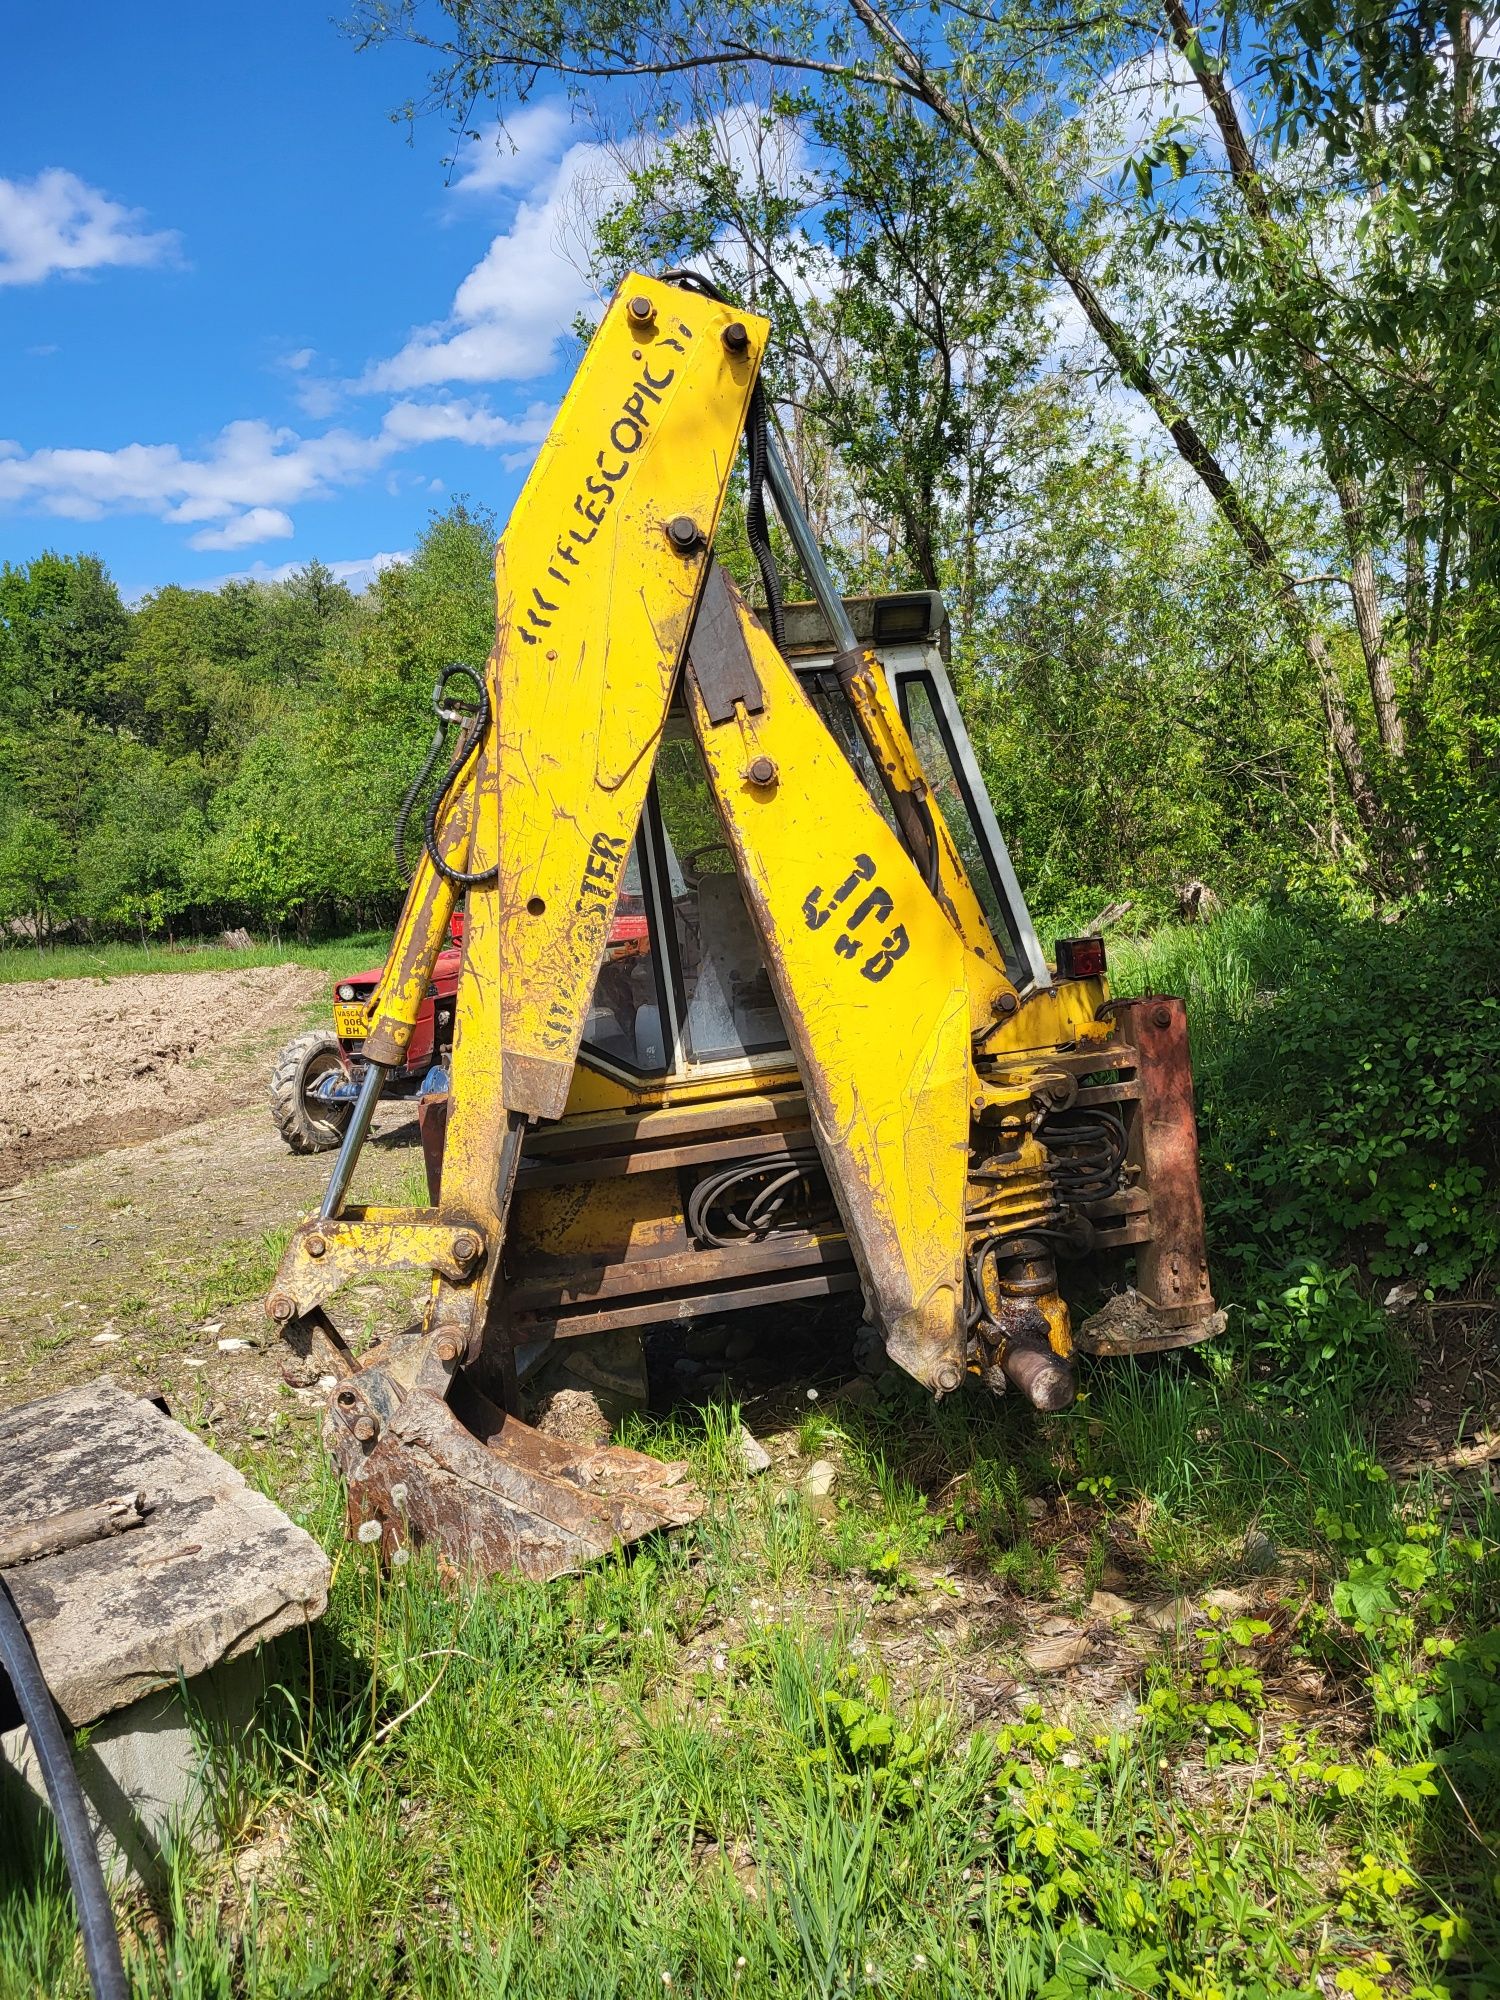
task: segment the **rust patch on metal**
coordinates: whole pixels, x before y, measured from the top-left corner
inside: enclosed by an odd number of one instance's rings
[[[1199,1174],[1198,1145],[1185,1006],[1180,998],[1150,995],[1115,1005],[1121,1034],[1134,1048],[1141,1110],[1132,1123],[1130,1159],[1139,1166],[1150,1204],[1151,1238],[1137,1252],[1137,1285],[1166,1329],[1200,1326],[1214,1313]]]
[[[426,1387],[401,1395],[373,1368],[334,1392],[324,1424],[325,1441],[348,1486],[348,1531],[353,1538],[373,1522],[388,1562],[415,1547],[432,1546],[453,1569],[484,1574],[511,1570],[538,1581],[560,1576],[653,1531],[683,1526],[699,1516],[703,1505],[682,1463],[667,1464],[617,1446],[578,1447],[544,1436],[494,1405],[460,1379],[453,1384],[453,1407]]]

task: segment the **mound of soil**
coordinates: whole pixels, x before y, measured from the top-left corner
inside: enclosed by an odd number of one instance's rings
[[[103,1148],[155,1136],[252,1100],[264,1087],[264,1041],[324,991],[327,976],[309,968],[290,964],[244,970],[44,981],[0,986],[0,1186],[10,1185],[44,1166],[87,1156]]]

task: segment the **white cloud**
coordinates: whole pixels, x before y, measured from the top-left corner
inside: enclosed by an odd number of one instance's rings
[[[346,401],[346,387],[337,377],[314,371],[319,358],[318,350],[309,345],[279,355],[268,366],[290,378],[287,387],[293,401],[303,415],[317,422],[324,422],[331,418]]]
[[[293,393],[294,400],[302,414],[316,421],[326,421],[345,403],[344,389],[339,382],[319,377],[300,377]]]
[[[49,167],[28,181],[0,178],[0,285],[37,284],[56,273],[77,274],[109,266],[141,266],[161,263],[176,254],[179,241],[176,232],[146,230],[142,211],[127,208],[65,169]]]
[[[1154,44],[1151,48],[1120,63],[1105,80],[1092,106],[1093,141],[1099,163],[1117,163],[1140,152],[1165,119],[1191,124],[1203,116],[1202,96],[1185,57],[1174,46]]]
[[[459,285],[446,319],[416,328],[397,353],[371,366],[356,386],[365,391],[404,392],[448,383],[525,382],[550,371],[578,316],[598,302],[588,278],[599,209],[626,184],[627,160],[641,163],[657,150],[658,140],[639,133],[618,147],[570,138],[576,129],[564,99],[548,99],[525,106],[504,128],[488,126],[474,145],[454,192],[462,194],[493,192],[520,196],[507,228],[494,236],[485,254]],[[713,143],[728,167],[792,184],[804,166],[804,145],[794,121],[768,116],[759,106],[747,102],[728,108],[714,124]]]
[[[210,524],[189,541],[194,547],[231,549],[294,532],[286,508],[311,499],[321,499],[374,473],[399,454],[437,441],[522,450],[543,439],[552,411],[537,403],[515,418],[501,416],[472,400],[425,402],[404,399],[390,406],[378,431],[364,436],[340,427],[310,437],[254,419],[231,423],[198,455],[171,444],[131,444],[116,449],[44,448],[26,454],[16,442],[0,439],[0,502],[67,519],[92,520],[115,514],[146,514],[177,524]]]
[[[1116,175],[1125,163],[1142,152],[1163,124],[1181,125],[1200,150],[1200,162],[1219,170],[1224,162],[1223,140],[1205,104],[1201,89],[1184,54],[1173,44],[1159,42],[1120,63],[1103,78],[1086,111],[1085,126],[1095,174]],[[1238,119],[1253,144],[1256,139],[1252,107],[1232,75],[1225,77]]]
[[[546,435],[554,409],[548,404],[534,403],[518,418],[501,417],[467,401],[451,400],[423,403],[405,400],[393,404],[384,416],[384,434],[406,446],[438,441],[459,442],[484,447],[511,446],[540,443]]]
[[[255,419],[229,423],[202,456],[187,455],[176,445],[131,444],[117,449],[43,448],[26,455],[13,443],[0,442],[0,501],[35,506],[48,513],[71,519],[96,519],[107,513],[145,512],[183,523],[221,521],[242,507],[282,506],[325,493],[374,467],[393,449],[383,437],[363,437],[338,429],[310,439]]]
[[[462,162],[462,172],[453,184],[453,192],[462,195],[531,188],[539,181],[544,163],[555,160],[565,149],[574,124],[565,101],[547,98],[523,106],[502,125],[498,120],[483,128],[470,143]]]
[[[257,506],[230,519],[222,528],[202,530],[188,538],[188,547],[198,550],[233,550],[269,540],[290,538],[294,532],[294,525],[289,515],[279,509]]]
[[[502,137],[493,127],[466,160],[454,193],[502,195],[512,218],[458,288],[446,320],[414,331],[398,353],[372,366],[361,383],[341,382],[330,375],[328,358],[311,346],[288,348],[270,363],[306,420],[280,425],[260,419],[239,420],[197,445],[134,442],[116,448],[46,447],[28,451],[0,438],[0,506],[81,522],[125,513],[150,516],[189,529],[192,548],[234,550],[293,535],[295,507],[392,472],[391,460],[417,453],[416,477],[426,484],[423,449],[459,443],[501,453],[506,470],[525,464],[548,430],[553,406],[539,403],[501,415],[481,395],[433,394],[441,384],[528,380],[549,371],[576,315],[594,299],[586,278],[598,199],[621,182],[617,156],[603,145],[576,142],[566,103],[550,100],[523,108]],[[384,391],[385,410],[374,428],[333,420],[351,390]],[[132,255],[161,255],[172,239],[136,233]],[[62,176],[71,199],[104,201],[70,176]],[[105,202],[117,235],[139,220]]]
[[[447,319],[416,329],[399,352],[369,369],[358,386],[366,390],[400,392],[451,382],[526,381],[546,373],[557,361],[559,344],[570,332],[574,318],[595,299],[586,275],[593,236],[587,215],[604,189],[620,183],[621,169],[610,149],[593,143],[574,143],[519,204],[508,228],[494,237],[487,252],[460,284]]]

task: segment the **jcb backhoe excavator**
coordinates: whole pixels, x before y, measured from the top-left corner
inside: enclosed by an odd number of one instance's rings
[[[628,278],[605,313],[497,548],[497,638],[485,675],[450,669],[436,706],[460,727],[385,969],[366,1009],[359,1094],[320,1214],[295,1231],[266,1307],[288,1339],[336,1371],[324,1433],[348,1483],[351,1528],[378,1521],[386,1552],[431,1541],[451,1563],[551,1576],[698,1508],[680,1470],[609,1444],[573,1446],[522,1421],[524,1380],[550,1357],[606,1347],[648,1324],[856,1290],[891,1359],[935,1395],[1011,1388],[1047,1411],[1073,1395],[1072,1337],[1056,1261],[1131,1250],[1150,1331],[1115,1345],[1182,1346],[1212,1326],[1183,1006],[1173,998],[1110,1000],[1100,939],[1064,940],[1051,967],[1040,951],[943,670],[941,603],[927,592],[846,604],[835,591],[766,426],[758,376],[769,327],[688,274]],[[345,1197],[385,1079],[400,1067],[459,898],[467,905],[448,1091],[422,1106],[434,1205],[421,1210],[352,1206]],[[326,1311],[340,1286],[399,1265],[431,1280],[420,1321],[356,1358]],[[757,619],[712,554],[741,439],[748,444],[747,522],[768,603]],[[783,607],[765,524],[767,487],[817,602]],[[623,911],[647,919],[640,951],[606,952]]]

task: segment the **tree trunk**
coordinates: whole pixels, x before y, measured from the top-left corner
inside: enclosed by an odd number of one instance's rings
[[[1427,595],[1425,509],[1425,468],[1417,464],[1408,473],[1405,497],[1405,610],[1408,663],[1411,690],[1414,695],[1421,690],[1425,675],[1427,638]]]
[[[1356,624],[1365,661],[1379,737],[1386,754],[1398,761],[1405,753],[1405,732],[1396,694],[1393,670],[1387,649],[1372,544],[1367,530],[1363,490],[1358,480],[1342,464],[1342,449],[1325,447],[1325,458],[1339,500],[1350,564],[1350,589]]]
[[[1005,153],[982,133],[967,112],[947,95],[894,25],[867,0],[849,0],[854,12],[901,71],[912,93],[972,147],[977,157],[989,168],[1036,239],[1052,268],[1069,288],[1127,384],[1140,394],[1169,434],[1180,456],[1196,475],[1256,569],[1267,578],[1291,634],[1313,666],[1331,742],[1359,820],[1367,832],[1376,831],[1381,814],[1333,659],[1299,598],[1290,573],[1236,487],[1190,419],[1156,375],[1132,335],[1113,318],[1078,263],[1060,231],[1054,227]]]
[[[1350,593],[1381,744],[1388,756],[1399,760],[1405,749],[1404,727],[1395,691],[1394,677],[1387,649],[1378,582],[1362,487],[1350,466],[1329,408],[1322,361],[1313,348],[1294,333],[1299,352],[1299,362],[1322,449],[1325,468],[1338,501],[1350,567]],[[1224,144],[1231,175],[1255,227],[1277,295],[1286,291],[1286,268],[1267,194],[1230,92],[1219,73],[1196,58],[1195,31],[1182,0],[1162,0],[1172,42],[1189,63]]]

